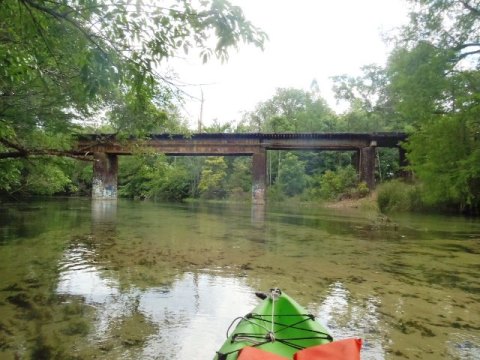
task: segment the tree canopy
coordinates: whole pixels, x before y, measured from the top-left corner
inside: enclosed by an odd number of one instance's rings
[[[254,110],[246,113],[243,120],[248,125],[247,129],[251,131],[276,132],[309,132],[332,131],[337,127],[336,121],[337,119],[336,115],[323,98],[313,89],[310,91],[292,88],[278,88],[272,98],[258,104]]]
[[[415,130],[411,135],[407,147],[412,168],[425,186],[425,200],[432,204],[454,205],[461,209],[476,212],[480,206],[480,173],[478,165],[480,158],[480,101],[480,3],[476,1],[441,1],[412,1],[415,5],[409,26],[405,27],[399,42],[398,50],[392,55],[389,67],[391,79],[391,92],[395,97],[396,109],[412,119]]]
[[[225,61],[228,57],[228,50],[243,42],[262,47],[266,38],[265,34],[246,19],[241,9],[224,0],[204,0],[197,2],[173,0],[160,3],[129,0],[110,1],[102,0],[59,1],[33,0],[2,0],[0,8],[0,143],[0,159],[11,159],[50,155],[76,156],[70,152],[71,134],[85,130],[86,120],[107,117],[112,130],[132,133],[165,129],[169,119],[178,115],[172,101],[178,92],[172,77],[164,68],[164,60],[195,48],[205,62],[213,55]],[[9,176],[1,187],[4,189],[19,180],[14,174],[23,172],[24,164],[5,160],[0,163],[1,173],[8,168]]]
[[[480,173],[478,165],[480,155],[480,2],[471,0],[410,0],[412,7],[409,24],[403,27],[395,39],[395,47],[385,68],[365,67],[363,76],[355,78],[344,76],[335,78],[337,98],[351,102],[351,111],[346,117],[363,113],[365,119],[381,119],[380,125],[389,130],[403,130],[409,132],[409,142],[405,144],[411,169],[423,186],[423,200],[432,206],[443,206],[473,212],[480,209]]]
[[[168,74],[162,72],[162,60],[176,55],[179,50],[187,52],[192,48],[197,48],[205,62],[212,54],[222,59],[228,59],[228,50],[243,41],[262,47],[266,35],[246,20],[240,8],[222,0],[203,1],[196,3],[184,0],[162,2],[163,6],[140,1],[120,0],[113,3],[103,0],[61,1],[27,0],[3,0],[0,9],[2,23],[0,27],[0,140],[3,146],[2,157],[35,154],[35,146],[51,145],[42,143],[43,137],[52,133],[65,133],[76,129],[76,121],[86,119],[97,110],[102,109],[116,113],[110,117],[115,127],[134,127],[151,129],[164,123],[168,104],[174,90]],[[42,133],[36,137],[31,135]]]

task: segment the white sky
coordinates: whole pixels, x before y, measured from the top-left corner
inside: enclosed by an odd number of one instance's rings
[[[203,124],[208,125],[216,118],[221,123],[239,121],[243,112],[253,110],[257,103],[269,99],[279,87],[291,87],[309,89],[313,79],[317,80],[322,95],[332,107],[338,109],[331,90],[332,86],[331,76],[344,74],[357,75],[361,66],[373,63],[384,64],[390,48],[382,41],[382,35],[407,21],[407,6],[405,0],[231,0],[231,2],[242,7],[248,19],[255,25],[263,29],[269,36],[264,52],[251,46],[241,45],[238,52],[232,51],[229,60],[225,65],[214,59],[204,65],[197,56],[192,56],[182,61],[177,59],[171,64],[183,82],[198,85],[185,88],[187,92],[199,99],[202,87],[204,94]],[[200,110],[200,100],[188,100],[184,110],[191,128],[196,128]]]

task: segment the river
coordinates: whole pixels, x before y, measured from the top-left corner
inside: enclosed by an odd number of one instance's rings
[[[224,340],[227,327],[235,317],[248,313],[258,302],[252,292],[278,286],[303,305],[330,329],[335,339],[357,336],[363,339],[362,359],[480,359],[480,220],[459,217],[412,215],[381,216],[356,210],[341,210],[272,206],[265,209],[245,205],[203,204],[171,204],[120,200],[116,202],[92,202],[87,199],[58,199],[23,203],[0,204],[0,359],[211,359]]]

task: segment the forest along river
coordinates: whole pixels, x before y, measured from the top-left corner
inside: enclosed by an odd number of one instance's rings
[[[243,205],[162,204],[149,202],[92,202],[86,199],[67,199],[0,205],[0,359],[50,358],[67,359],[211,359],[225,339],[225,332],[232,319],[249,312],[257,302],[253,291],[279,286],[326,324],[336,338],[358,336],[364,338],[363,359],[480,359],[480,223],[478,219],[432,216],[393,216],[388,218],[359,211],[270,207],[266,210]]]

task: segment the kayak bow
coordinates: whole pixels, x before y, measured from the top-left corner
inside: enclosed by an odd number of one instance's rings
[[[252,348],[265,351],[267,355],[261,359],[269,359],[268,354],[272,355],[271,359],[278,359],[278,356],[292,360],[295,354],[300,350],[331,343],[333,339],[324,327],[316,321],[314,316],[310,314],[300,305],[279,289],[272,289],[268,294],[262,293],[256,293],[263,301],[250,313],[234,320],[227,331],[227,339],[215,356],[214,360],[234,360],[239,358],[239,354],[243,349]],[[229,335],[230,329],[237,323],[233,332]],[[247,358],[255,358],[251,356]]]

